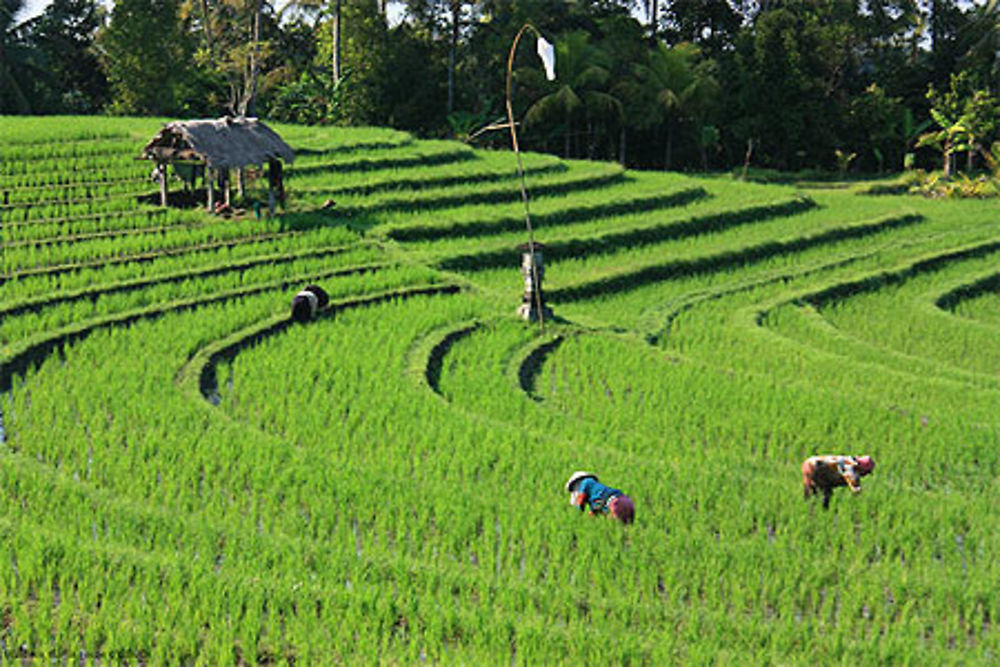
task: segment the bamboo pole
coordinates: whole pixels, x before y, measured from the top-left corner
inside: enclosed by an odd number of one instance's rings
[[[512,108],[512,68],[517,46],[521,37],[526,30],[532,30],[536,35],[540,36],[537,30],[530,24],[525,24],[516,35],[511,46],[507,63],[506,82],[506,108],[513,149],[516,157],[521,196],[525,212],[525,222],[528,235],[528,245],[531,262],[532,277],[535,287],[535,298],[541,332],[544,333],[545,325],[540,292],[537,288],[538,284],[537,265],[535,259],[535,247],[530,216],[529,201],[526,185],[522,159],[520,154]]]

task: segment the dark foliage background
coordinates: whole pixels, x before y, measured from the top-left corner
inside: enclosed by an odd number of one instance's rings
[[[276,120],[322,124],[387,125],[428,137],[466,137],[503,114],[506,62],[514,34],[529,21],[557,46],[557,80],[545,81],[532,37],[523,40],[516,54],[514,105],[523,122],[523,146],[568,157],[618,160],[632,168],[715,170],[751,165],[779,170],[899,171],[907,159],[916,166],[939,167],[946,144],[916,140],[930,129],[943,129],[930,114],[936,94],[954,89],[960,107],[977,94],[990,102],[973,137],[950,145],[968,149],[962,167],[985,166],[985,149],[996,139],[1000,13],[996,2],[952,0],[579,0],[294,0],[282,6],[262,0],[122,0],[106,11],[96,0],[55,0],[40,16],[19,22],[22,0],[3,0],[0,15],[0,114],[113,113],[193,117],[245,112]],[[506,135],[488,132],[475,138],[478,145],[506,146]]]

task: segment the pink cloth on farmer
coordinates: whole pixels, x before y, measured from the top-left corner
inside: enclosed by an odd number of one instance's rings
[[[633,501],[626,495],[619,495],[612,498],[609,503],[609,511],[612,517],[625,523],[630,523],[634,521],[635,509]]]

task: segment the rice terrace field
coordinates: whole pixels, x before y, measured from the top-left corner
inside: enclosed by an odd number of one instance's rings
[[[0,118],[0,352],[0,605],[0,659],[143,664],[567,664],[996,664],[1000,657],[1000,292],[1000,203],[870,194],[864,184],[760,185],[730,178],[626,171],[615,165],[524,156],[536,240],[545,243],[546,289],[555,317],[541,330],[515,317],[523,288],[517,246],[526,240],[514,156],[387,130],[274,126],[297,152],[286,172],[289,203],[283,216],[218,218],[197,209],[164,209],[138,200],[154,192],[149,163],[134,159],[162,121],[100,118]],[[828,511],[802,498],[800,463],[821,453],[871,454],[878,464],[858,497],[839,490]],[[636,500],[636,523],[627,527],[570,508],[562,483],[576,469],[592,470]],[[289,299],[308,282],[330,292],[332,308],[312,323],[288,325]]]

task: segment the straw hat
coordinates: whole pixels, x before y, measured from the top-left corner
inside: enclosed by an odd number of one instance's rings
[[[566,483],[565,488],[567,492],[570,492],[574,484],[579,481],[586,478],[593,478],[596,482],[598,479],[595,474],[584,471],[575,471]]]

